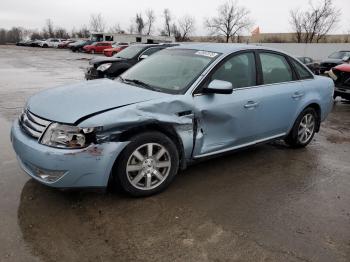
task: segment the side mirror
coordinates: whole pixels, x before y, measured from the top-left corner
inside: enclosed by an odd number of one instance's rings
[[[349,62],[350,61],[350,57],[348,56],[346,56],[341,59],[345,62]]]
[[[219,80],[212,80],[214,81],[210,82],[208,86],[203,89],[204,94],[205,93],[214,94],[232,94],[233,90],[233,86],[231,82]]]
[[[144,55],[146,54],[142,55],[139,57],[139,60],[142,60],[148,58],[148,55]]]

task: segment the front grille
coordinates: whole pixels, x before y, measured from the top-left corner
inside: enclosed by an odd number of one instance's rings
[[[25,110],[20,116],[19,120],[20,124],[21,127],[24,132],[33,137],[39,139],[47,127],[51,122],[43,119],[37,116],[36,116],[27,110]]]

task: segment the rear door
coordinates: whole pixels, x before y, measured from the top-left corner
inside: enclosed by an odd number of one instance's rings
[[[301,100],[305,95],[305,91],[303,85],[298,79],[291,65],[288,57],[281,53],[269,51],[258,51],[259,69],[261,84],[256,91],[258,93],[259,101],[258,120],[256,123],[255,128],[258,140],[265,140],[285,135],[293,122]]]

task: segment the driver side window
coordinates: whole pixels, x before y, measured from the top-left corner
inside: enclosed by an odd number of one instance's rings
[[[234,88],[239,88],[243,87],[256,86],[256,73],[255,58],[254,53],[250,52],[246,53],[238,54],[225,61],[215,72],[212,76],[210,80],[221,80],[231,82]]]

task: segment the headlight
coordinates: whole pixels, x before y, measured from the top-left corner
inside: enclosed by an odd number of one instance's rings
[[[101,71],[105,71],[106,70],[110,67],[111,67],[112,63],[105,63],[97,67],[97,70]]]
[[[93,139],[91,139],[92,133],[96,130],[93,128],[80,128],[76,126],[66,125],[56,123],[52,123],[47,129],[41,139],[42,144],[54,147],[63,148],[82,148],[87,146],[91,143]]]

